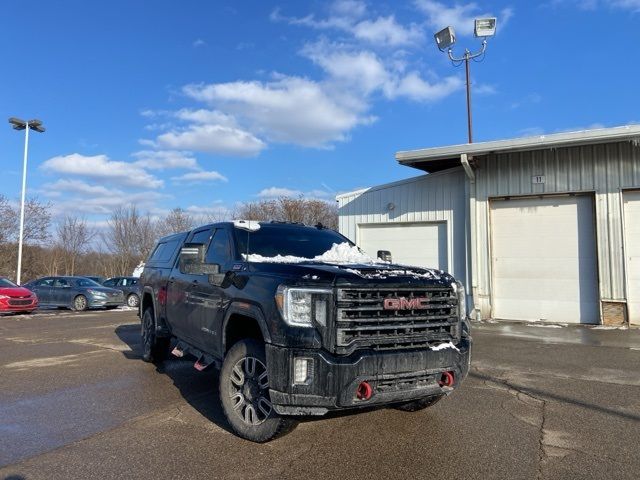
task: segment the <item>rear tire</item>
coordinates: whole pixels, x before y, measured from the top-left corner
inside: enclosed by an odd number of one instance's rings
[[[76,311],[84,311],[88,309],[88,303],[87,298],[83,295],[78,295],[74,298],[73,305],[73,310]]]
[[[413,412],[420,411],[432,406],[442,399],[444,396],[436,396],[434,397],[429,397],[396,405],[392,408],[403,411],[408,412]]]
[[[269,394],[269,383],[265,351],[263,343],[253,339],[244,339],[234,344],[226,355],[219,377],[219,394],[224,413],[229,423],[236,434],[245,439],[259,443],[263,443],[290,432],[298,423],[290,418],[285,418],[277,414],[270,401]]]
[[[152,309],[148,308],[144,313],[141,323],[142,358],[146,362],[158,364],[164,361],[169,356],[170,338],[164,337],[157,337],[156,333],[154,313]]]

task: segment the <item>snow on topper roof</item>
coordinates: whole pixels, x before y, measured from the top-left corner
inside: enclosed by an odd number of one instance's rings
[[[250,231],[256,231],[260,229],[260,225],[258,221],[246,220],[234,220],[233,223],[236,228],[238,228]]]
[[[357,247],[345,242],[340,244],[333,244],[332,248],[326,252],[313,258],[298,257],[289,255],[287,256],[278,255],[273,257],[267,257],[257,254],[242,255],[246,261],[261,263],[289,263],[314,262],[344,264],[373,264],[377,263],[373,258],[362,252]]]

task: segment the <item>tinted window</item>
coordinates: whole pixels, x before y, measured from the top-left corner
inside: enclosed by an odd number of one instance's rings
[[[44,278],[34,283],[35,286],[45,287],[49,287],[53,286],[53,281],[55,281],[51,278]]]
[[[121,286],[132,286],[136,284],[137,284],[137,279],[125,278],[123,278],[119,284]]]
[[[229,236],[227,230],[223,229],[217,229],[212,239],[205,259],[206,263],[210,263],[222,265],[225,265],[230,262],[231,258]]]
[[[267,257],[281,255],[285,256],[289,255],[306,258],[311,258],[321,255],[331,249],[333,245],[347,242],[351,244],[349,240],[332,230],[290,225],[268,225],[262,225],[259,230],[251,232],[240,229],[235,229],[236,239],[240,253],[258,254]]]
[[[7,279],[3,278],[0,278],[0,287],[10,288],[12,287],[16,287],[17,285]]]
[[[65,279],[61,278],[55,279],[53,286],[59,288],[70,286],[69,282]]]
[[[80,278],[75,281],[75,285],[81,287],[101,287],[102,285],[90,279],[86,278]]]
[[[156,247],[151,256],[148,262],[156,262],[161,263],[170,261],[179,243],[181,243],[182,238],[177,238],[164,242],[159,243]]]
[[[117,280],[118,279],[109,279],[103,283],[104,286],[111,287],[115,285]]]
[[[201,230],[194,233],[190,241],[190,243],[208,244],[210,239],[212,235],[212,229],[204,229],[206,230]]]

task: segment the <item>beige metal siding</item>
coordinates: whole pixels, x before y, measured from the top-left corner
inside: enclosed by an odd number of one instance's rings
[[[465,227],[467,212],[467,203],[465,199],[465,175],[462,167],[442,172],[413,178],[339,196],[338,200],[339,214],[339,229],[341,233],[357,243],[358,225],[384,223],[447,222],[447,246],[449,271],[464,283],[467,279],[465,233]],[[394,209],[389,209],[390,202],[394,205]]]
[[[500,197],[580,192],[594,192],[600,295],[603,300],[625,300],[625,291],[622,210],[622,188],[640,188],[640,147],[634,142],[615,143],[514,153],[494,154],[478,158],[479,164],[475,186],[471,188],[472,202],[475,206],[477,219],[475,244],[477,267],[474,277],[477,297],[481,302],[483,317],[490,314],[489,296],[491,287],[489,240],[488,202],[490,198]],[[533,175],[545,175],[545,184],[532,184]]]

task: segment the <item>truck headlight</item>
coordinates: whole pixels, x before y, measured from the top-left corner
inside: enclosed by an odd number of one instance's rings
[[[314,323],[322,326],[326,326],[329,306],[329,301],[332,291],[328,289],[291,287],[279,285],[275,298],[276,303],[282,316],[286,323],[292,326],[309,327],[313,327]]]
[[[457,296],[459,318],[462,322],[462,320],[466,319],[466,294],[464,285],[458,281],[454,283],[454,290]]]

